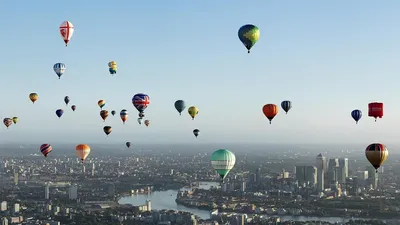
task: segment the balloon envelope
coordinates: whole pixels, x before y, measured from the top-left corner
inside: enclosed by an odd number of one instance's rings
[[[42,154],[46,157],[47,157],[47,156],[52,150],[52,146],[49,144],[43,144],[40,146],[40,150]]]
[[[234,166],[236,162],[236,158],[234,154],[230,151],[226,149],[219,149],[214,152],[211,156],[211,162],[212,166],[220,176],[222,180],[227,176],[230,171]]]
[[[91,149],[90,149],[89,145],[85,144],[80,144],[76,146],[76,154],[82,162],[83,163],[84,161],[90,153]]]
[[[242,26],[238,31],[238,36],[240,40],[246,48],[248,51],[248,53],[250,53],[250,49],[254,46],[257,41],[259,40],[260,34],[259,28],[254,25],[250,24],[249,24]]]
[[[182,100],[177,100],[174,104],[174,105],[176,109],[179,113],[181,116],[181,112],[183,112],[183,111],[186,107],[186,105],[184,101]]]
[[[385,162],[388,157],[388,151],[385,145],[380,143],[374,143],[367,146],[365,153],[367,159],[376,170]]]

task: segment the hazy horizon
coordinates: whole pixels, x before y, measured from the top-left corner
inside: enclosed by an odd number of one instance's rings
[[[398,28],[400,2],[392,0],[379,2],[370,0],[325,2],[313,0],[295,2],[253,1],[250,8],[246,2],[214,1],[208,0],[200,2],[167,1],[158,3],[129,1],[91,3],[82,1],[62,2],[38,1],[28,7],[22,2],[7,1],[2,5],[7,10],[0,14],[0,24],[3,28],[0,61],[4,64],[0,76],[3,81],[1,118],[19,116],[19,122],[8,129],[0,127],[0,143],[95,143],[99,144],[112,143],[181,143],[196,145],[203,143],[255,143],[259,144],[278,143],[301,145],[332,143],[354,143],[361,146],[376,142],[384,143],[389,147],[399,145],[398,130],[400,107],[395,96],[400,96],[398,59],[400,32]],[[259,27],[261,36],[249,55],[237,36],[238,28],[249,22]],[[145,113],[151,124],[149,128],[136,122],[138,112],[130,102],[135,93],[147,93],[152,101]],[[279,105],[282,100],[291,100],[294,106],[286,116],[281,108],[271,125],[260,110],[264,104],[273,103]],[[385,116],[376,122],[367,116],[367,103],[382,100],[385,104]],[[71,21],[76,31],[66,48],[57,28],[65,20]],[[105,109],[118,111],[115,116],[110,115],[105,123],[100,119],[97,103],[101,99],[106,101]],[[53,70],[53,65],[59,62],[66,63],[67,69],[60,81]],[[188,105],[180,117],[174,106],[174,101],[184,99]],[[362,109],[363,117],[357,126],[350,115],[352,109]],[[107,63],[112,60],[118,62],[118,73],[112,77],[109,73]],[[194,121],[187,113],[187,107],[196,105],[201,110]],[[127,109],[129,113],[127,124],[123,125],[118,115],[121,109]],[[33,105],[27,96],[32,92],[39,93],[39,100]],[[106,124],[114,128],[107,138],[102,129]],[[57,108],[62,108],[66,111],[60,120],[55,114]],[[71,100],[69,107],[65,106],[63,99],[67,94]],[[199,139],[194,138],[192,131],[200,128]],[[78,107],[74,113],[70,108],[73,103]]]

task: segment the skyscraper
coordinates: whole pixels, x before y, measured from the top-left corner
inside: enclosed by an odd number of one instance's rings
[[[329,186],[330,184],[334,184],[336,183],[338,179],[337,178],[337,171],[339,166],[339,162],[338,158],[333,158],[329,159],[328,171],[327,173]]]
[[[71,187],[70,185],[69,192],[69,199],[72,200],[76,200],[77,198],[77,191],[78,189],[76,185],[72,185]]]
[[[256,183],[259,184],[260,184],[262,179],[261,178],[261,168],[258,168],[256,172]]]
[[[46,184],[45,189],[45,199],[49,199],[49,186],[50,185]]]
[[[339,169],[337,173],[337,179],[338,183],[343,184],[347,183],[346,182],[346,178],[348,177],[348,158],[340,158],[338,161],[339,165]]]
[[[299,185],[302,186],[306,185],[307,186],[314,186],[317,182],[317,168],[313,166],[296,166],[296,180],[297,180]]]
[[[326,157],[322,156],[321,152],[317,157],[316,159],[317,177],[317,187],[318,191],[323,191],[325,187],[324,184],[325,175],[326,171]]]

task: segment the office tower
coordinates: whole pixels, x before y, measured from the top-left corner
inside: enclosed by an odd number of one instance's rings
[[[150,200],[146,200],[147,211],[152,211],[151,206],[151,201]]]
[[[1,220],[1,225],[8,225],[8,219],[5,217],[4,216]]]
[[[15,172],[14,175],[14,184],[17,185],[18,185],[19,181],[19,176],[18,172]]]
[[[348,176],[348,158],[341,158],[338,160],[339,164],[339,168],[337,177],[338,179],[338,183],[343,184],[345,184],[346,180],[346,179]]]
[[[92,176],[94,176],[95,172],[95,164],[93,162],[92,167]]]
[[[18,213],[20,210],[20,204],[16,203],[14,206],[14,211],[13,209],[14,213]]]
[[[174,174],[174,170],[172,168],[170,171],[170,175],[173,175]]]
[[[368,171],[358,171],[357,174],[357,185],[360,187],[362,187],[366,185],[367,184],[368,174],[369,176]]]
[[[314,186],[317,182],[317,168],[313,166],[296,166],[296,180],[297,180],[299,185],[301,186],[308,185]]]
[[[260,184],[262,179],[261,178],[261,168],[258,168],[256,171],[256,183],[259,184]]]
[[[366,166],[366,170],[368,171],[368,181],[370,182],[368,182],[371,186],[371,188],[376,190],[377,188],[378,190],[378,181],[379,177],[377,172],[376,174],[375,168],[374,168],[371,166]]]
[[[245,192],[246,190],[246,182],[244,181],[242,181],[241,190],[241,192]]]
[[[77,198],[77,192],[78,190],[77,185],[73,185],[69,187],[69,199],[72,200],[76,200]]]
[[[320,192],[324,190],[325,186],[324,187],[324,182],[326,170],[326,157],[322,156],[321,152],[317,157],[316,159],[317,175],[317,188]]]
[[[1,211],[7,211],[7,201],[2,201],[1,204]]]
[[[85,165],[83,165],[82,168],[82,173],[85,174],[86,172]]]
[[[45,187],[45,199],[49,199],[49,186],[48,183]]]
[[[337,182],[337,169],[339,166],[339,162],[338,158],[333,158],[329,160],[328,170],[327,174],[328,178],[328,182],[329,184],[333,184]]]

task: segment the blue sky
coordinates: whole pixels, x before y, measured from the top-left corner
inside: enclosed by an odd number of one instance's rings
[[[2,94],[1,118],[19,116],[20,122],[9,129],[0,128],[0,142],[93,142],[104,143],[130,141],[134,143],[217,142],[296,143],[368,143],[377,141],[392,145],[398,143],[400,81],[399,74],[400,33],[398,27],[400,2],[395,0],[379,1],[367,0],[341,1],[272,1],[258,0],[251,3],[240,1],[144,1],[121,0],[115,2],[71,1],[66,2],[40,1],[30,4],[7,0],[1,7],[7,9],[0,14],[1,37],[0,46]],[[260,28],[261,37],[249,56],[237,36],[238,27],[251,22]],[[141,92],[147,93],[152,99],[145,116],[153,122],[149,128],[136,124],[137,112],[131,103],[132,95]],[[279,104],[285,99],[293,101],[293,108],[287,116],[281,111],[270,125],[260,109],[267,103]],[[97,102],[100,98],[106,100],[108,111],[126,109],[131,114],[125,126],[118,116],[110,117],[105,124],[100,118]],[[180,117],[172,105],[176,99],[184,99],[188,105],[196,105],[201,111],[194,122],[185,111]],[[376,123],[367,116],[367,104],[372,101],[383,101],[385,105],[385,117]],[[57,28],[63,20],[70,20],[75,25],[75,33],[66,49]],[[67,65],[67,70],[60,81],[52,70],[53,63],[62,62]],[[364,116],[357,126],[350,116],[350,112],[356,108],[363,110]],[[109,76],[107,62],[117,60],[119,70],[116,76]],[[75,113],[67,109],[63,102],[64,95],[70,96],[72,104],[78,105]],[[28,97],[29,92],[37,92],[40,98],[33,106]],[[103,125],[112,125],[113,131],[107,139],[102,130]],[[59,120],[54,113],[59,107],[67,110]],[[202,132],[196,141],[191,131],[197,127]]]

